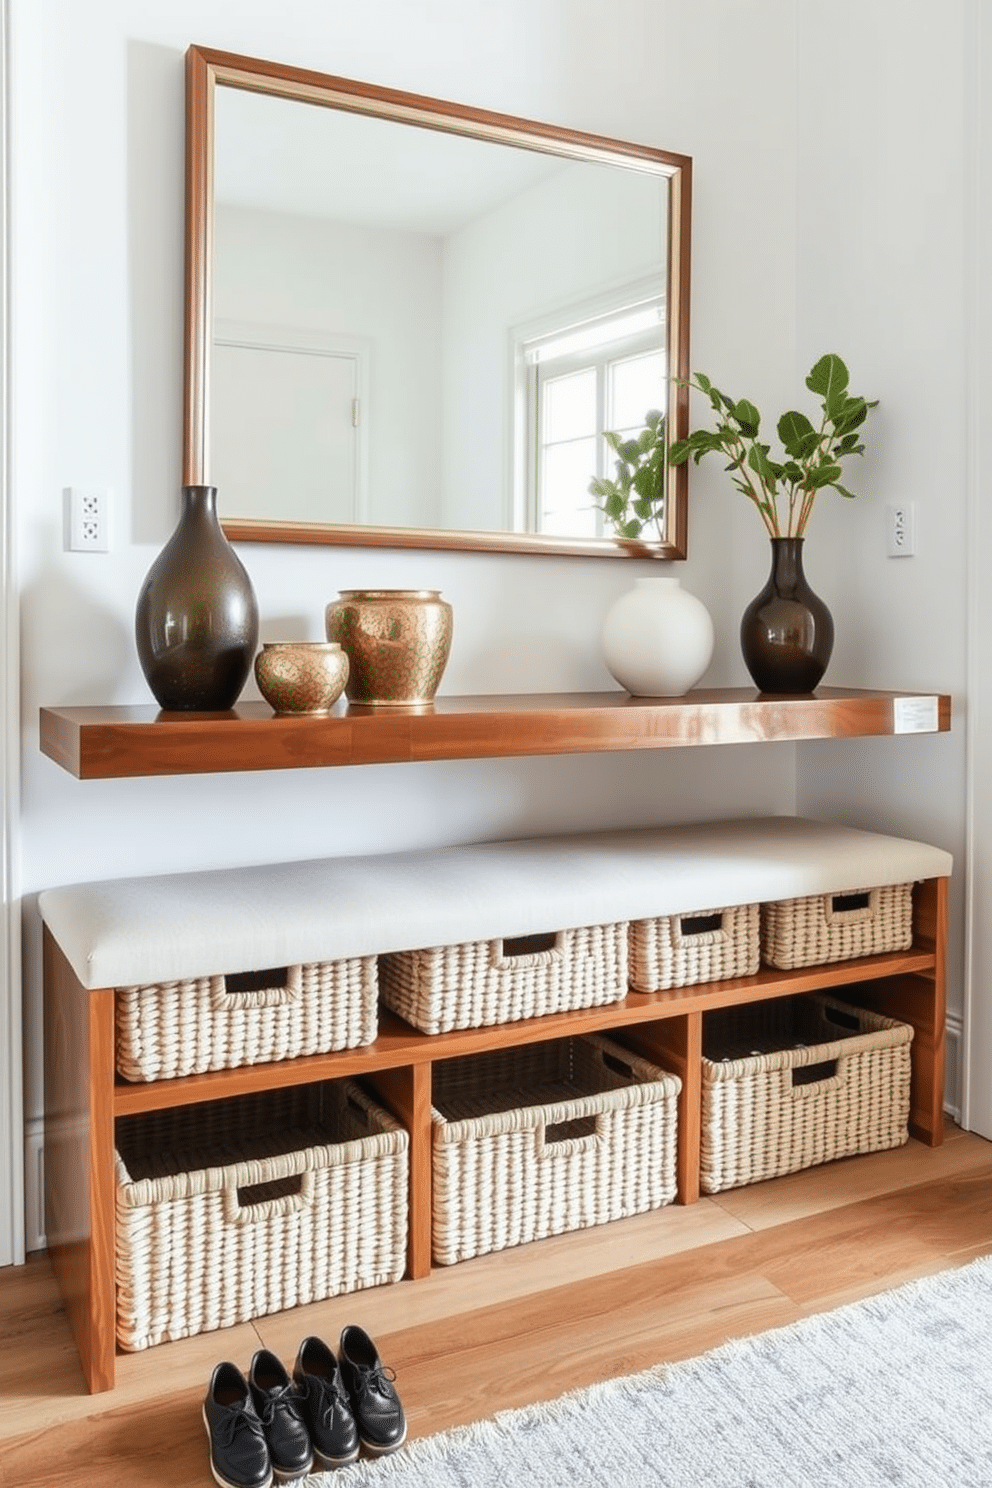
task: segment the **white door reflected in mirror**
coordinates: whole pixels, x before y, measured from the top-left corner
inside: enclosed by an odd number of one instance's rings
[[[214,452],[213,468],[221,517],[230,514],[263,519],[271,515],[275,502],[286,522],[363,522],[367,518],[360,447],[363,371],[357,353],[307,350],[285,344],[267,345],[258,340],[216,340],[214,347],[212,421]]]

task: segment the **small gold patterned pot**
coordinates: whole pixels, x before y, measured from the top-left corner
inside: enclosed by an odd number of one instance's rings
[[[325,714],[330,711],[344,689],[349,669],[348,657],[339,644],[328,642],[265,643],[255,658],[254,668],[256,680],[264,698],[277,714]]]
[[[368,705],[417,706],[432,702],[448,659],[452,633],[452,607],[434,590],[345,590],[325,608],[327,639],[339,642],[351,662],[346,691],[350,703]]]

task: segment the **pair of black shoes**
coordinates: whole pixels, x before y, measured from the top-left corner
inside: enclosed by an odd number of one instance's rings
[[[223,1488],[266,1488],[305,1477],[317,1462],[324,1468],[336,1468],[357,1459],[361,1447],[376,1456],[395,1451],[407,1437],[404,1410],[392,1382],[395,1376],[382,1363],[370,1336],[353,1324],[341,1333],[338,1359],[322,1340],[310,1336],[300,1345],[291,1379],[279,1359],[268,1349],[254,1354],[247,1381],[235,1364],[224,1362],[215,1367],[202,1411],[210,1443],[210,1464],[214,1479]]]

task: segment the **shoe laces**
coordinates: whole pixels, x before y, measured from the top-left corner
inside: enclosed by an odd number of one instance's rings
[[[320,1422],[325,1427],[331,1427],[333,1415],[336,1408],[350,1412],[350,1405],[347,1395],[339,1378],[325,1379],[315,1375],[307,1375],[307,1389],[317,1408]]]
[[[362,1399],[372,1393],[387,1397],[391,1397],[390,1383],[396,1379],[395,1371],[381,1363],[370,1366],[355,1366],[357,1392]]]
[[[266,1396],[260,1414],[262,1423],[270,1429],[273,1424],[277,1408],[283,1407],[299,1421],[303,1421],[298,1403],[299,1395],[295,1387],[291,1383],[284,1386],[274,1387],[266,1392]]]
[[[255,1412],[244,1405],[235,1405],[227,1408],[224,1414],[219,1417],[216,1424],[216,1435],[221,1447],[232,1448],[238,1432],[246,1430],[260,1439],[264,1437],[262,1421]]]

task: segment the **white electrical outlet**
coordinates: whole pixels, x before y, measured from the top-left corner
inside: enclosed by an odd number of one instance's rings
[[[907,557],[915,555],[915,505],[911,502],[896,504],[888,504],[886,511],[887,556],[892,557]]]
[[[108,488],[92,486],[66,488],[66,550],[81,552],[106,552],[110,550],[110,504],[111,492]]]

